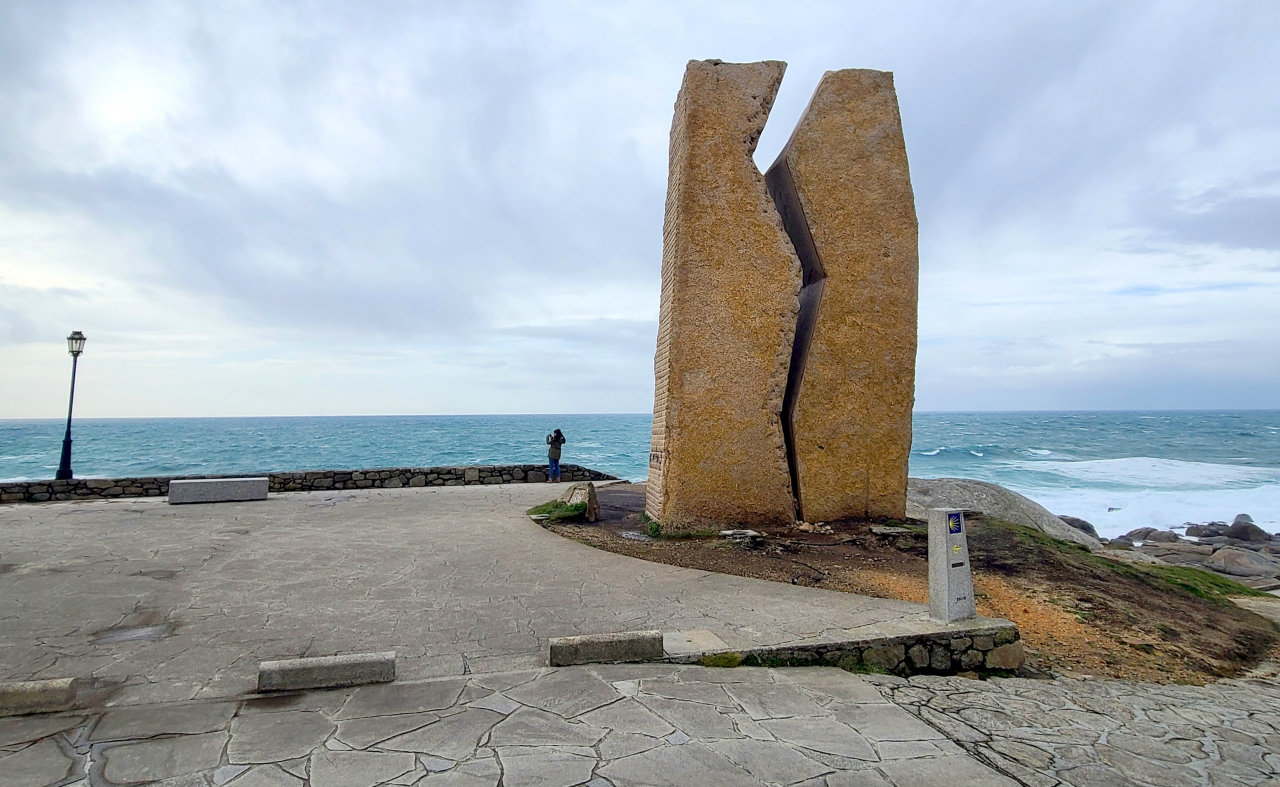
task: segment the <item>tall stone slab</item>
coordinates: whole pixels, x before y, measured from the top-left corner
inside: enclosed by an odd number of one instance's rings
[[[802,517],[810,522],[869,516],[905,517],[908,458],[911,442],[917,336],[918,253],[917,221],[899,110],[891,73],[869,70],[827,71],[780,157],[765,176],[804,267],[804,286],[785,409],[791,470]]]
[[[670,140],[669,179],[665,217],[654,417],[646,512],[669,532],[687,531],[725,522],[752,524],[792,522],[795,514],[781,416],[798,310],[802,268],[752,157],[786,67],[779,61],[733,64],[713,60],[689,62],[676,104]]]

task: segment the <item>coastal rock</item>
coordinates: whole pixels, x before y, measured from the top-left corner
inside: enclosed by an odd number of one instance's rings
[[[1211,555],[1215,550],[1214,545],[1201,544],[1180,540],[1176,542],[1157,542],[1151,541],[1145,542],[1141,549],[1145,552],[1159,556],[1174,553]]]
[[[799,510],[808,521],[869,517],[903,518],[911,441],[917,335],[918,246],[916,210],[892,72],[848,68],[825,73],[783,150],[764,178],[803,268],[803,284],[783,416],[792,449]]]
[[[1098,552],[1101,556],[1120,562],[1137,565],[1163,565],[1167,564],[1164,559],[1143,551],[1134,549],[1103,549]]]
[[[911,478],[908,484],[907,516],[916,519],[927,519],[929,508],[961,509],[978,512],[991,517],[1034,528],[1057,539],[1079,544],[1093,550],[1101,547],[1099,540],[1072,527],[1037,503],[1019,494],[995,484],[975,480],[954,478],[920,479]]]
[[[1207,567],[1224,574],[1247,577],[1273,577],[1280,576],[1280,562],[1265,555],[1234,547],[1224,547],[1217,550],[1206,563]]]
[[[1146,540],[1155,543],[1172,543],[1180,541],[1181,537],[1175,532],[1170,530],[1157,530],[1147,535]]]
[[[1189,537],[1196,537],[1200,538],[1225,536],[1227,527],[1224,523],[1219,523],[1215,522],[1206,524],[1196,524],[1186,523],[1185,534]]]
[[[1226,537],[1251,542],[1268,542],[1272,537],[1256,525],[1248,514],[1241,514],[1236,516],[1232,524],[1226,531]]]
[[[1095,538],[1099,538],[1099,535],[1093,525],[1087,521],[1076,517],[1061,515],[1057,517],[1062,520],[1070,526]]]
[[[645,513],[663,524],[664,532],[687,532],[725,521],[750,526],[795,522],[795,507],[781,418],[802,282],[801,265],[752,156],[782,79],[786,64],[776,61],[736,64],[713,60],[688,62],[677,100],[670,135],[668,188],[664,218],[660,308],[655,367],[655,399]]]
[[[1151,527],[1141,527],[1130,531],[1123,536],[1131,541],[1146,541],[1153,533],[1158,532],[1157,528]]]

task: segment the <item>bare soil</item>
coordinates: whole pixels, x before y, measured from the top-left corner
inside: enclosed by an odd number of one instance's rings
[[[1082,674],[1156,682],[1204,683],[1213,679],[1240,675],[1267,658],[1280,658],[1280,627],[1228,601],[1233,586],[1195,569],[1153,570],[1113,561],[1015,524],[969,517],[969,543],[979,613],[1016,622],[1035,668],[1066,674]],[[833,534],[810,533],[791,528],[767,529],[761,547],[752,548],[715,536],[648,539],[648,522],[643,516],[644,484],[600,488],[601,520],[598,524],[547,524],[551,531],[603,550],[657,562],[747,577],[923,603],[927,601],[927,534],[923,523],[859,520],[829,523]],[[909,526],[911,534],[882,536],[871,533],[872,525]]]

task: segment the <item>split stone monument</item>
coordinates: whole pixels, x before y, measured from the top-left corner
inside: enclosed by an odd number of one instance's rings
[[[875,516],[904,517],[914,384],[918,265],[917,224],[899,113],[891,73],[866,70],[827,71],[778,160],[762,175],[752,158],[786,68],[778,60],[734,65],[713,60],[689,62],[676,104],[670,143],[670,171],[665,218],[654,418],[646,512],[670,532],[696,530],[724,523],[769,524]]]

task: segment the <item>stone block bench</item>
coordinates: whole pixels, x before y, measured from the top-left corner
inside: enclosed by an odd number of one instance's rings
[[[251,477],[249,478],[231,478],[176,480],[170,481],[168,489],[168,503],[173,504],[229,502],[264,500],[268,497],[269,479],[265,477]]]

